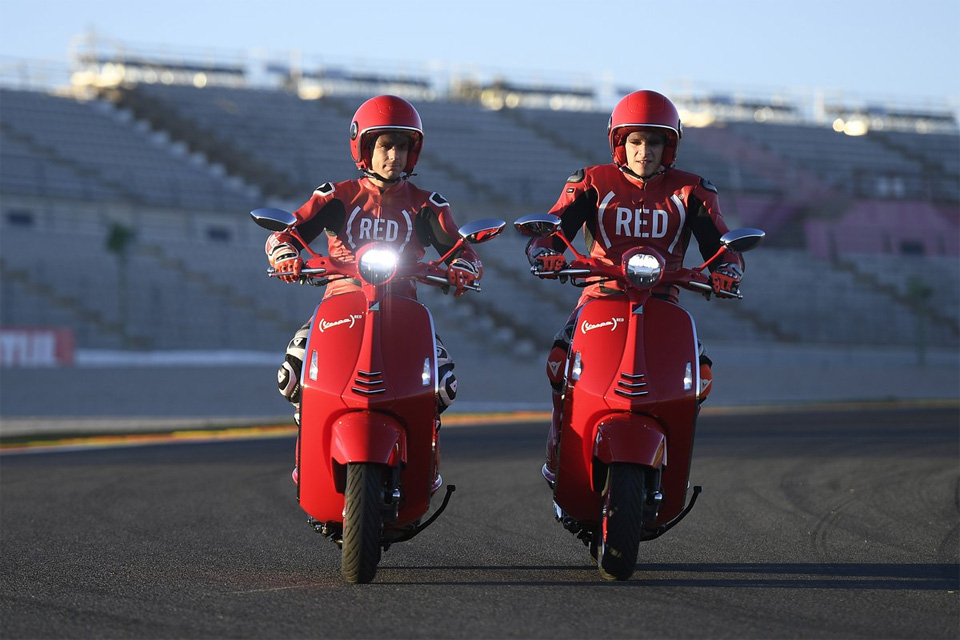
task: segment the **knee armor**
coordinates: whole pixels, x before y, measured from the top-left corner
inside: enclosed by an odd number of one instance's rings
[[[300,378],[305,350],[305,346],[310,332],[310,323],[308,322],[299,329],[288,344],[284,361],[278,371],[277,378],[279,391],[282,396],[292,403],[299,403],[301,392]]]
[[[453,371],[455,364],[438,335],[436,341],[436,351],[438,375],[438,398],[437,403],[439,412],[443,412],[452,405],[456,397],[457,391],[457,378]]]

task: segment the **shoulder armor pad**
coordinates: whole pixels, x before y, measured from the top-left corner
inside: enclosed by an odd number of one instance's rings
[[[575,183],[582,182],[585,178],[585,169],[581,168],[569,176],[566,181],[568,183]]]
[[[705,189],[714,193],[718,193],[718,190],[714,184],[710,181],[705,178],[701,178],[700,183]]]
[[[448,202],[440,193],[434,192],[430,195],[429,201],[436,206],[441,207],[450,207]]]
[[[328,182],[319,186],[315,189],[314,194],[323,196],[327,196],[333,193],[335,190],[333,183]]]

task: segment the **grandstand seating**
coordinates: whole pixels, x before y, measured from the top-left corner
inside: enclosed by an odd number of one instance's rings
[[[762,124],[742,122],[734,122],[727,125],[734,132],[781,156],[793,164],[816,174],[835,190],[856,196],[869,197],[892,195],[898,197],[923,198],[927,191],[923,164],[891,148],[875,136],[849,136],[827,128],[808,125],[778,124]]]
[[[285,286],[264,276],[263,233],[249,222],[246,211],[273,203],[297,207],[320,181],[351,179],[357,172],[348,155],[347,123],[362,97],[303,100],[280,89],[139,85],[120,109],[106,101],[85,101],[33,91],[0,89],[0,320],[5,325],[73,325],[80,348],[266,349],[280,351],[317,301],[320,290]],[[718,184],[728,224],[774,229],[768,244],[749,256],[744,301],[709,301],[685,292],[681,300],[697,318],[704,343],[782,341],[833,344],[913,344],[922,325],[928,344],[954,347],[960,344],[960,274],[958,270],[958,135],[889,132],[858,138],[811,126],[731,123],[686,132],[679,163]],[[427,140],[414,182],[440,190],[452,203],[458,221],[488,217],[508,219],[551,207],[567,174],[581,166],[607,161],[606,114],[524,109],[493,111],[470,104],[439,100],[418,102]],[[437,330],[462,358],[482,358],[493,349],[521,358],[540,357],[575,304],[579,289],[530,277],[521,237],[511,230],[478,250],[485,263],[484,292],[455,299],[423,286],[420,296],[435,311]],[[866,238],[863,228],[887,219],[891,228],[909,215],[912,233],[924,235],[926,256],[896,254],[905,249],[897,243],[816,249],[806,243],[822,230]],[[127,263],[126,310],[129,326],[124,330],[117,259],[104,250],[107,216],[90,216],[78,203],[126,213],[137,227],[137,241]],[[280,176],[284,193],[274,192],[252,172],[238,180],[222,152]],[[864,177],[903,177],[885,200],[874,200],[878,183]],[[71,217],[85,222],[40,228],[41,221]],[[37,234],[41,229],[46,260],[36,260]],[[32,215],[33,226],[14,223],[25,211]],[[930,292],[918,298],[921,277]]]
[[[960,201],[960,182],[957,178],[960,173],[960,150],[956,134],[928,133],[921,136],[914,133],[899,131],[880,131],[869,134],[872,138],[880,140],[893,152],[914,160],[923,167],[924,179],[916,188],[916,197],[931,200],[954,202]]]
[[[88,199],[115,198],[151,206],[189,209],[218,210],[249,206],[259,200],[254,190],[212,173],[205,163],[184,153],[181,148],[166,144],[164,134],[150,131],[144,124],[125,119],[104,101],[83,102],[40,92],[2,89],[0,93],[2,108],[4,162],[18,167],[20,178],[3,184],[15,192],[60,197],[76,197],[77,192]]]
[[[262,160],[284,175],[305,199],[320,182],[345,180],[354,177],[356,170],[349,158],[346,117],[339,113],[330,101],[303,101],[283,91],[216,87],[201,89],[190,86],[166,85],[143,85],[130,90],[141,93],[155,102],[154,107],[171,110],[211,135],[241,152]]]
[[[818,256],[829,257],[845,254],[871,253],[920,254],[932,256],[953,255],[960,253],[960,241],[955,210],[952,214],[949,207],[928,202],[909,200],[859,200],[854,202],[841,214],[828,219],[821,216],[807,220],[806,227],[808,250]]]

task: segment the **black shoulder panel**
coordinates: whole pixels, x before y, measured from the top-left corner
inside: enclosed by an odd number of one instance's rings
[[[333,184],[328,182],[319,186],[315,189],[314,193],[322,196],[327,196],[331,194],[336,190]]]
[[[434,191],[429,198],[430,202],[439,207],[444,207],[449,205],[448,201],[440,194]]]
[[[703,187],[709,191],[714,193],[718,193],[716,186],[710,181],[705,178],[701,178],[700,182]]]
[[[581,168],[569,176],[566,181],[568,183],[575,183],[582,182],[585,178],[585,170]]]

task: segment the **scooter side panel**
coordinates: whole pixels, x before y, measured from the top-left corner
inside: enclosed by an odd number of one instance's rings
[[[412,299],[400,296],[389,296],[383,300],[380,313],[382,314],[380,347],[390,393],[394,398],[390,413],[403,422],[407,437],[406,460],[401,476],[403,486],[399,517],[400,524],[417,520],[428,510],[434,476],[434,451],[433,442],[436,432],[435,419],[437,415],[437,370],[435,329],[432,317],[427,307]]]
[[[574,359],[570,359],[566,376],[567,382],[564,401],[564,427],[561,435],[557,477],[554,499],[565,512],[580,522],[598,522],[601,508],[600,495],[592,490],[592,472],[596,425],[613,412],[629,412],[629,402],[614,402],[618,405],[614,410],[607,401],[608,392],[618,376],[622,358],[632,334],[629,327],[631,306],[627,296],[612,296],[592,300],[583,305],[578,316],[571,347],[571,354],[580,354],[581,371],[577,380],[571,370]]]
[[[315,311],[306,348],[301,378],[302,392],[298,495],[301,508],[318,521],[341,521],[344,504],[343,494],[338,492],[334,472],[332,448],[333,426],[342,414],[357,407],[349,407],[343,396],[344,386],[354,378],[367,331],[367,299],[361,292],[350,292],[325,299]]]
[[[657,382],[659,402],[654,406],[639,407],[654,416],[666,430],[670,454],[668,464],[664,466],[661,478],[661,490],[663,498],[658,514],[657,525],[662,524],[672,519],[682,511],[686,502],[697,416],[699,412],[698,392],[700,383],[696,328],[693,317],[683,308],[665,301],[653,299],[646,304],[644,328],[645,362],[649,378]],[[691,389],[685,389],[683,382],[688,362],[692,373]]]

